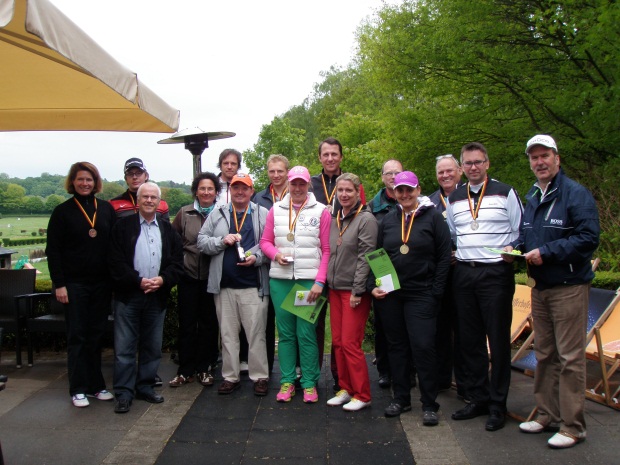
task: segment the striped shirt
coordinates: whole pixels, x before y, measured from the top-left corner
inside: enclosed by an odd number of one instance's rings
[[[454,241],[457,247],[456,256],[457,260],[468,262],[473,261],[490,263],[502,261],[501,255],[488,251],[485,247],[496,248],[500,249],[507,245],[518,237],[523,209],[521,202],[515,190],[511,186],[487,177],[488,184],[483,196],[476,221],[477,225],[472,226],[474,219],[471,212],[475,212],[479,202],[482,185],[469,187],[472,204],[470,210],[470,202],[468,198],[468,184],[463,185],[449,195],[447,210],[447,222]]]

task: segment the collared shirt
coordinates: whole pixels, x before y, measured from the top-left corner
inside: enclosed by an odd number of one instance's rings
[[[134,258],[134,268],[142,278],[152,278],[158,276],[160,271],[162,255],[162,243],[161,232],[156,218],[149,222],[139,214],[140,226],[140,234],[136,242]]]

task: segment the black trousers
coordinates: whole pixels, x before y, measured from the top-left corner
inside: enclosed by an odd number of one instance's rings
[[[68,373],[70,395],[81,394],[94,394],[107,388],[101,369],[102,339],[106,329],[111,302],[111,287],[107,281],[92,283],[67,283],[67,288],[69,303],[64,305],[67,334]]]
[[[210,366],[215,366],[217,363],[219,342],[218,343],[219,329],[213,294],[206,292],[207,280],[197,280],[184,275],[178,286],[178,314],[179,320],[178,343],[179,367],[176,373],[187,377],[194,375],[194,373],[207,372]]]
[[[513,265],[503,262],[472,266],[467,262],[458,262],[453,275],[453,292],[457,310],[459,344],[466,373],[465,386],[466,395],[473,403],[488,404],[491,410],[495,409],[505,412],[511,374],[510,330],[512,318],[512,301],[515,289]],[[489,378],[489,362],[492,366]]]
[[[436,400],[438,390],[436,354],[435,347],[436,319],[439,303],[436,298],[431,295],[430,291],[408,291],[398,290],[390,293],[383,299],[375,300],[375,311],[381,313],[381,318],[388,345],[388,354],[391,371],[394,400],[404,405],[411,404],[411,384],[410,375],[412,361],[415,365],[418,376],[418,384],[421,396],[422,409],[436,411],[440,408]]]

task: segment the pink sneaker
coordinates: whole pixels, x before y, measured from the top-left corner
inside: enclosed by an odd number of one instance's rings
[[[310,387],[312,388],[304,388],[303,401],[306,403],[314,403],[318,401],[318,393],[315,387]]]
[[[290,402],[292,397],[295,395],[295,388],[294,384],[290,383],[283,383],[279,392],[276,397],[277,402]]]

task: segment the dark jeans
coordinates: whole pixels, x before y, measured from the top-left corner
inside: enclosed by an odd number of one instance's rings
[[[206,293],[207,281],[198,280],[184,276],[178,286],[178,314],[179,320],[178,343],[179,365],[177,374],[187,377],[194,375],[194,373],[207,372],[210,366],[214,367],[217,363],[219,343],[218,344],[219,329],[213,294]]]
[[[408,406],[411,402],[411,384],[410,377],[412,357],[417,370],[422,405],[422,409],[436,411],[440,408],[436,400],[438,390],[437,381],[437,368],[435,347],[436,317],[439,304],[429,291],[408,292],[400,290],[389,293],[384,299],[375,300],[375,311],[380,312],[386,337],[388,342],[388,354],[391,370],[394,400]]]
[[[106,328],[108,316],[110,314],[111,288],[107,281],[96,283],[66,283],[69,303],[64,305],[67,330],[68,373],[70,394],[93,394],[107,388],[101,370],[101,359],[102,339]]]
[[[157,293],[145,294],[141,291],[137,291],[124,301],[114,300],[114,316],[115,320],[114,331],[115,342],[114,389],[116,398],[133,399],[136,392],[146,394],[152,392],[152,387],[160,363],[165,309],[160,303]]]
[[[488,404],[490,408],[505,412],[511,374],[511,341],[512,301],[515,289],[514,272],[511,264],[502,262],[490,265],[473,267],[467,263],[458,262],[453,277],[453,289],[457,312],[460,349],[466,373],[465,384],[466,395],[473,403]],[[491,374],[489,380],[489,361],[491,365]],[[488,349],[490,349],[490,361]]]

